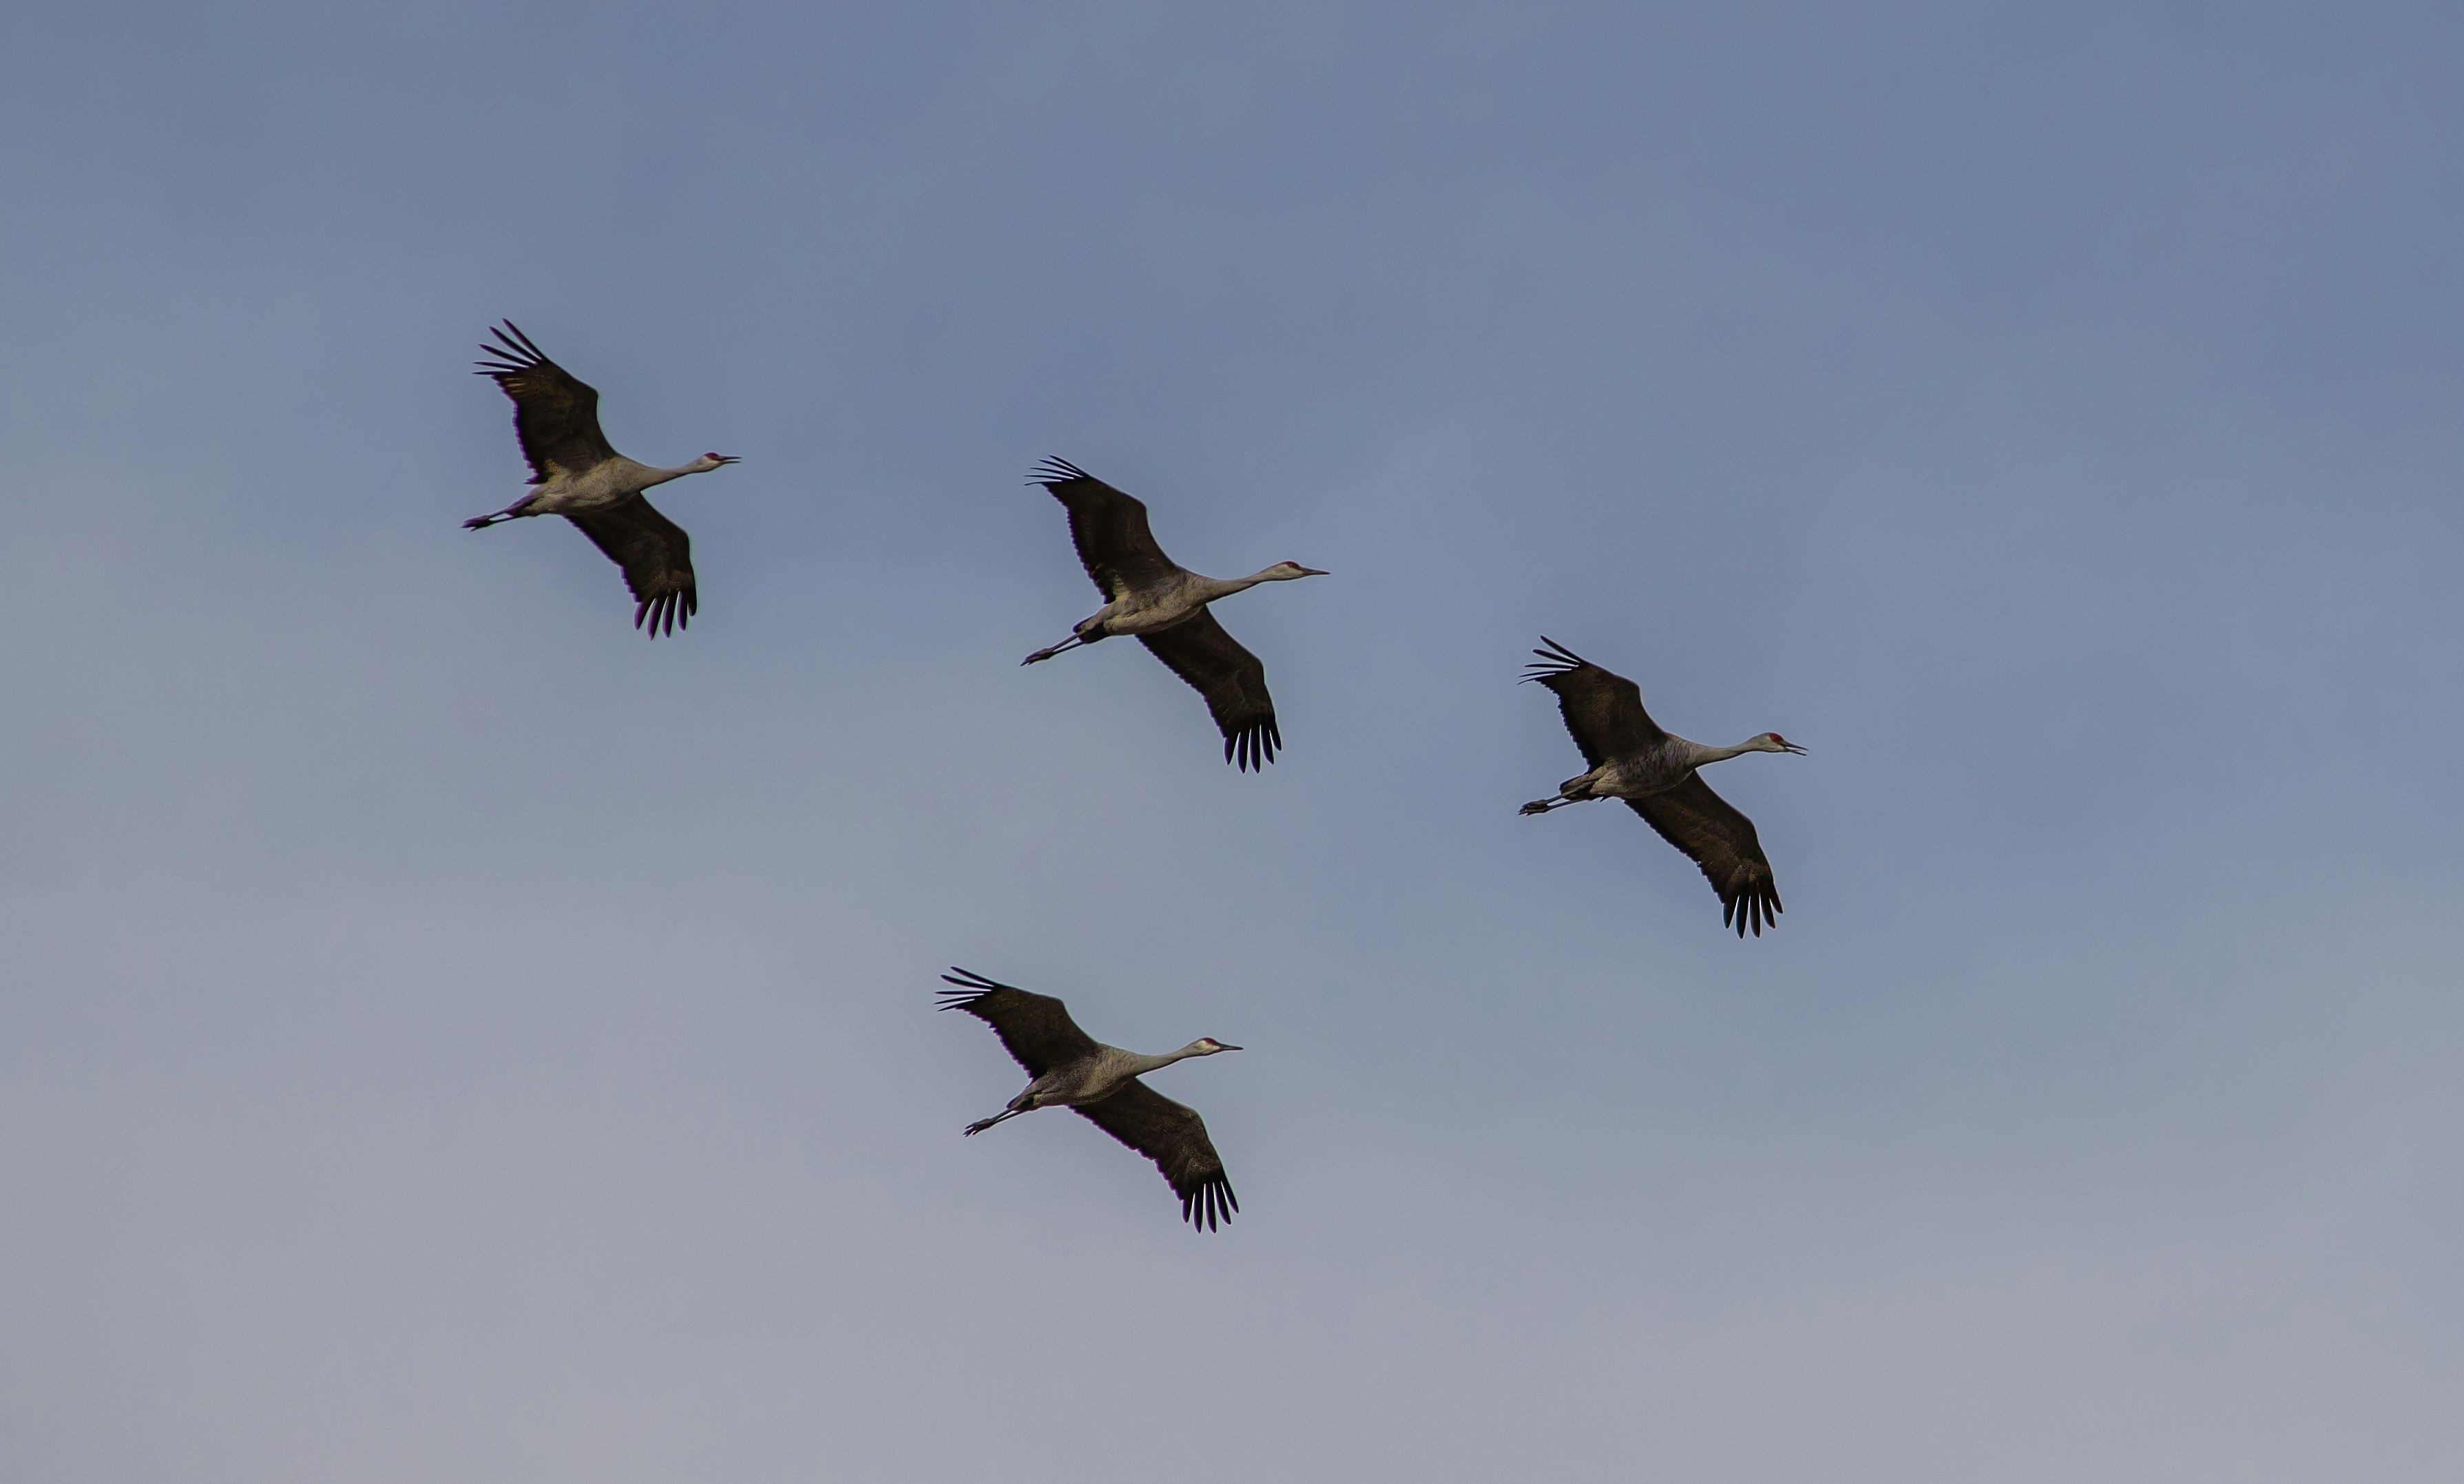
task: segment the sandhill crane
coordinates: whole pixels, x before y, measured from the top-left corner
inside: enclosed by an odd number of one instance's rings
[[[1074,543],[1089,575],[1108,601],[1102,609],[1074,626],[1072,638],[1025,657],[1028,666],[1117,634],[1136,635],[1147,648],[1202,695],[1225,741],[1225,760],[1244,771],[1261,770],[1282,744],[1261,661],[1229,636],[1207,607],[1211,601],[1265,583],[1328,574],[1287,560],[1241,579],[1211,578],[1183,569],[1163,553],[1151,533],[1145,504],[1064,460],[1053,457],[1040,465],[1029,481],[1045,487],[1067,509]]]
[[[1743,938],[1749,926],[1757,937],[1782,910],[1771,869],[1751,821],[1714,793],[1696,772],[1702,766],[1754,752],[1805,753],[1775,732],[1764,732],[1733,747],[1708,747],[1666,732],[1649,717],[1635,683],[1581,659],[1546,637],[1524,681],[1540,683],[1556,693],[1566,727],[1590,766],[1590,771],[1562,784],[1557,797],[1522,805],[1523,815],[1542,814],[1573,802],[1620,797],[1662,837],[1698,863],[1724,904],[1724,919]]]
[[[963,1131],[970,1137],[1015,1116],[1048,1106],[1068,1106],[1155,1164],[1181,1201],[1183,1217],[1196,1229],[1213,1230],[1239,1208],[1202,1121],[1195,1111],[1154,1091],[1138,1080],[1141,1075],[1184,1059],[1243,1049],[1207,1037],[1163,1055],[1141,1055],[1096,1042],[1075,1024],[1060,998],[1019,990],[955,967],[941,978],[957,988],[939,992],[941,1010],[960,1009],[987,1022],[1032,1080],[1001,1113],[971,1124]]]
[[[683,467],[651,468],[616,453],[599,427],[596,391],[547,358],[509,318],[494,332],[500,345],[485,345],[479,374],[493,378],[517,405],[516,431],[533,471],[531,491],[501,512],[465,521],[466,529],[480,529],[519,517],[562,513],[621,568],[637,603],[636,625],[654,637],[686,625],[698,607],[687,534],[649,504],[642,491],[670,480],[716,469],[739,459],[712,452]]]

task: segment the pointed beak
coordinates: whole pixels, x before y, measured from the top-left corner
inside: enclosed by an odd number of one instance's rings
[[[1242,1046],[1218,1042],[1219,1049],[1222,1051],[1233,1052],[1244,1050]]]
[[[734,456],[719,455],[715,457],[720,465],[731,465],[741,461],[740,457]]]
[[[1331,574],[1320,569],[1309,569],[1304,567],[1300,569],[1303,576],[1319,576]]]
[[[1807,750],[1803,747],[1793,744],[1782,743],[1783,751],[1795,755],[1807,755]]]

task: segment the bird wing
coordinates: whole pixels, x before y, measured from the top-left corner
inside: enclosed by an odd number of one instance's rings
[[[1174,576],[1178,566],[1163,554],[1150,530],[1147,508],[1139,500],[1086,472],[1065,459],[1047,458],[1034,472],[1031,482],[1043,484],[1067,509],[1074,544],[1089,575],[1109,601],[1116,600],[1130,589],[1153,585]]]
[[[1183,1217],[1196,1229],[1213,1230],[1238,1211],[1237,1201],[1200,1117],[1192,1109],[1158,1093],[1135,1079],[1117,1092],[1098,1102],[1073,1109],[1126,1146],[1151,1158],[1182,1203]]]
[[[1195,617],[1161,631],[1138,636],[1144,645],[1203,696],[1225,741],[1225,759],[1243,770],[1263,769],[1282,744],[1262,663],[1227,633],[1208,609],[1201,609]]]
[[[1525,680],[1539,683],[1556,694],[1567,729],[1590,766],[1595,768],[1613,756],[1629,755],[1651,749],[1666,739],[1666,733],[1647,715],[1637,684],[1580,658],[1544,636],[1544,647],[1532,651],[1540,660],[1529,666]]]
[[[480,373],[493,379],[517,404],[516,427],[536,484],[545,484],[556,472],[578,473],[617,456],[601,430],[597,417],[598,392],[547,358],[510,319],[492,331],[502,344],[482,346],[491,360],[479,361]]]
[[[697,609],[697,588],[690,558],[690,541],[686,533],[644,499],[639,494],[612,507],[562,513],[620,567],[637,602],[636,625],[654,637],[686,625]]]
[[[959,988],[941,992],[940,1010],[963,1010],[989,1024],[1015,1059],[1031,1077],[1040,1077],[1056,1067],[1091,1057],[1101,1048],[1072,1021],[1062,999],[1017,989],[955,967],[942,979]]]
[[[1724,925],[1733,925],[1741,939],[1750,928],[1757,937],[1782,911],[1770,864],[1750,820],[1713,791],[1697,773],[1672,788],[1626,801],[1656,832],[1699,864],[1724,905]]]

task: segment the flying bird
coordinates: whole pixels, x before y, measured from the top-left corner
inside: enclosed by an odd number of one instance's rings
[[[1003,985],[956,967],[941,978],[957,988],[940,992],[939,1010],[962,1010],[987,1022],[1032,1080],[1001,1113],[966,1126],[969,1137],[1016,1116],[1048,1106],[1067,1106],[1155,1163],[1181,1202],[1183,1218],[1195,1229],[1214,1230],[1239,1208],[1201,1119],[1195,1111],[1155,1092],[1139,1080],[1141,1075],[1184,1059],[1243,1049],[1207,1037],[1163,1055],[1141,1055],[1096,1042],[1074,1023],[1061,999]]]
[[[555,363],[509,320],[492,331],[500,344],[485,345],[479,374],[493,378],[516,404],[516,431],[533,473],[530,491],[505,510],[463,523],[475,530],[518,517],[561,514],[578,526],[622,571],[637,604],[635,623],[654,637],[688,625],[698,604],[687,534],[649,504],[642,491],[671,480],[715,469],[740,460],[713,452],[682,467],[651,468],[616,453],[599,427],[597,391]]]
[[[1207,578],[1180,567],[1164,554],[1151,533],[1145,504],[1060,458],[1041,464],[1029,481],[1045,487],[1067,509],[1074,543],[1089,575],[1107,600],[1104,607],[1074,626],[1072,638],[1025,657],[1028,666],[1114,635],[1133,635],[1202,696],[1224,739],[1225,760],[1243,771],[1263,769],[1282,744],[1262,662],[1230,637],[1211,613],[1208,603],[1263,583],[1328,574],[1286,560],[1244,578]]]
[[[1647,715],[1637,684],[1583,660],[1547,637],[1523,680],[1541,684],[1556,694],[1565,724],[1591,770],[1562,784],[1556,797],[1525,804],[1520,813],[1533,816],[1580,801],[1620,797],[1661,836],[1699,865],[1723,902],[1725,924],[1759,936],[1782,910],[1770,865],[1750,820],[1713,792],[1698,774],[1702,766],[1754,752],[1805,753],[1775,732],[1764,732],[1733,747],[1707,747],[1666,732]]]

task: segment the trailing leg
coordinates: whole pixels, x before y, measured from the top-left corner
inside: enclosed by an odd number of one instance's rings
[[[495,524],[516,518],[525,513],[526,509],[536,497],[537,491],[532,491],[502,511],[487,515],[464,521],[464,529],[483,529]]]
[[[1011,1107],[997,1115],[972,1124],[965,1128],[964,1135],[971,1136],[979,1133],[1000,1123],[1029,1110],[1022,1107]]]
[[[1025,658],[1021,664],[1029,665],[1047,660],[1075,648],[1085,646],[1093,642],[1079,636],[1074,636],[1055,645],[1036,651]]]

